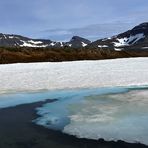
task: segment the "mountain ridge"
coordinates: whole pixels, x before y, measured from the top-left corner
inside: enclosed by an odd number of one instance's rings
[[[73,36],[70,40],[69,42],[60,42],[52,41],[49,39],[34,39],[27,37],[19,35],[13,34],[4,34],[0,33],[0,46],[3,47],[32,47],[47,48],[45,47],[51,48],[49,47],[54,48],[52,47],[57,48],[58,48],[62,47],[67,46],[75,48],[79,48],[84,47],[90,43],[92,42],[87,39],[77,36]]]
[[[140,48],[141,50],[146,49],[148,49],[148,22],[146,22],[136,26],[130,30],[127,31],[119,34],[115,36],[108,38],[99,39],[93,42],[90,41],[90,40],[83,38],[79,36],[74,36],[67,42],[59,42],[53,41],[49,39],[34,39],[26,37],[20,35],[10,34],[4,34],[0,33],[0,46],[3,47],[23,47],[42,48],[63,48],[67,47],[74,48],[85,48],[89,49],[108,50],[106,49],[118,51],[125,50],[132,50],[134,47],[135,49]]]

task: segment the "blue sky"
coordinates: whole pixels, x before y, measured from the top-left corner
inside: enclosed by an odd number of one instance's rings
[[[78,35],[93,40],[100,38],[105,37],[111,36],[124,31],[133,27],[143,22],[148,22],[148,0],[0,0],[0,19],[1,17],[0,26],[0,32],[4,33],[8,33],[19,34],[35,38],[48,38],[54,40],[68,40],[74,35]]]

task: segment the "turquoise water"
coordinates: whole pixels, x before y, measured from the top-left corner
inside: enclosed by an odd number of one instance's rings
[[[13,106],[41,101],[49,99],[59,99],[52,103],[46,103],[42,107],[36,108],[37,114],[41,116],[32,122],[50,129],[59,130],[68,134],[74,135],[80,138],[96,139],[103,138],[108,141],[113,140],[123,140],[129,142],[140,142],[148,145],[148,90],[147,86],[143,86],[139,87],[135,86],[136,87],[120,87],[104,88],[86,89],[64,90],[47,91],[19,93],[7,94],[0,95],[0,108],[3,108]]]
[[[17,105],[30,103],[47,100],[48,99],[54,99],[65,100],[67,98],[73,98],[75,96],[79,96],[81,97],[93,94],[101,94],[112,93],[116,93],[125,92],[129,90],[126,88],[96,88],[94,89],[83,89],[65,90],[56,90],[50,91],[44,90],[37,92],[21,92],[9,93],[9,92],[4,94],[0,94],[0,108],[4,108],[12,106],[16,106]]]

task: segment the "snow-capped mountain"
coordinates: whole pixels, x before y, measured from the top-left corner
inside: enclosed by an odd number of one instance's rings
[[[57,42],[49,40],[41,39],[33,39],[25,37],[18,35],[2,34],[1,32],[0,37],[0,46],[9,47],[17,47],[15,46],[22,47],[38,47],[42,48],[43,47],[47,47],[58,48],[66,46],[74,48],[81,48],[86,46],[90,43],[92,43],[88,40],[77,36],[72,37],[72,39],[68,42]]]
[[[91,44],[88,45],[88,48],[94,48],[109,49],[118,51],[125,50],[140,48],[141,49],[148,49],[148,23],[143,23],[139,25],[128,31],[112,37],[110,38],[101,39],[91,43]]]
[[[148,49],[148,21],[147,23],[143,23],[137,26],[132,29],[118,35],[114,36],[110,38],[99,39],[99,40],[92,42],[84,38],[77,36],[73,36],[69,42],[57,42],[45,39],[33,39],[26,37],[20,36],[20,35],[0,34],[0,46],[9,47],[37,47],[44,48],[42,47],[55,48],[62,48],[64,47],[79,48],[95,49],[115,51],[129,50],[134,49],[134,50],[138,49],[144,50]]]
[[[2,34],[1,32],[0,37],[0,46],[12,47],[16,46],[23,47],[43,47],[52,46],[54,43],[50,40],[44,40],[32,39],[18,35]]]

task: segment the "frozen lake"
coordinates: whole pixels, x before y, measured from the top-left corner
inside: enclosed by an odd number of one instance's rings
[[[32,122],[50,129],[59,130],[65,133],[81,138],[96,139],[103,138],[108,141],[113,140],[121,140],[132,143],[139,142],[148,145],[148,88],[143,86],[144,87],[118,87],[106,88],[84,89],[63,90],[47,91],[33,92],[6,94],[0,94],[0,108],[4,108],[17,105],[31,103],[49,99],[57,99],[57,101],[50,103],[45,103],[42,107],[36,108],[37,114],[41,116]]]

